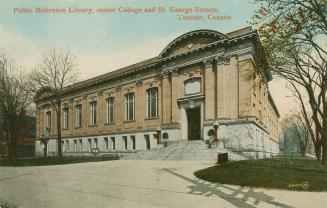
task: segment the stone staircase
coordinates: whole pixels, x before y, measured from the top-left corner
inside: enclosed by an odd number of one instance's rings
[[[159,149],[153,150],[148,150],[140,151],[133,153],[123,155],[121,159],[130,160],[188,160],[201,161],[216,162],[218,153],[228,153],[229,157],[229,160],[242,160],[249,159],[245,154],[239,153],[223,148],[211,148],[209,149],[207,145],[201,139],[196,141],[187,141],[169,142],[167,147],[163,147]]]

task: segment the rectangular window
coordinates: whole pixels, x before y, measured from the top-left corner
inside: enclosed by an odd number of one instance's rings
[[[104,138],[104,149],[107,150],[109,149],[108,138],[106,138],[108,137]]]
[[[136,143],[135,136],[131,136],[132,146],[133,150],[137,149],[136,148]]]
[[[157,88],[151,88],[147,90],[147,106],[148,118],[156,118],[157,116],[157,101],[158,95],[157,97],[158,92]]]
[[[124,146],[124,150],[127,150],[128,149],[127,136],[123,136]]]
[[[64,129],[68,129],[68,122],[69,116],[68,118],[69,114],[69,110],[68,107],[65,107],[63,110],[63,127]]]
[[[113,150],[115,150],[115,137],[111,137],[112,149]]]
[[[107,123],[113,123],[114,121],[114,109],[115,99],[114,97],[110,97],[106,99],[107,103]]]
[[[96,101],[92,101],[90,104],[90,122],[91,120],[90,124],[91,126],[95,126],[96,124],[96,111],[97,103]]]
[[[46,130],[51,130],[51,111],[47,111],[49,112],[46,112]]]
[[[82,111],[82,105],[76,105],[75,108],[75,127],[78,128],[82,126],[82,114],[81,109]]]
[[[134,120],[135,98],[135,94],[133,93],[127,93],[125,96],[125,119],[126,121],[130,121]]]

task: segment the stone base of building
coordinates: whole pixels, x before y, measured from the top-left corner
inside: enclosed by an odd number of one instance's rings
[[[157,149],[164,147],[164,143],[172,141],[189,140],[183,136],[181,128],[174,128],[166,129],[162,128],[161,134],[167,133],[169,138],[161,140],[161,144],[157,144],[157,136],[155,131],[131,133],[117,134],[112,135],[92,136],[62,139],[62,148],[64,156],[94,156],[92,149],[97,148],[100,150],[99,155],[111,154],[112,153],[123,154],[143,150]],[[264,128],[251,119],[223,120],[219,120],[220,125],[218,131],[218,135],[219,145],[223,148],[239,152],[253,158],[266,158],[279,153],[279,143],[272,139]],[[212,141],[214,136],[208,136],[208,130],[213,129],[212,125],[213,121],[203,122],[201,133],[202,132],[201,138],[198,140],[208,141]],[[52,139],[48,141],[47,156],[55,156],[57,153],[57,139]],[[39,139],[35,145],[36,156],[44,156],[44,144]]]

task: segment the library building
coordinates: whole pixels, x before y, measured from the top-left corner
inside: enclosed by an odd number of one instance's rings
[[[108,72],[102,75],[82,81],[67,87],[62,98],[61,119],[62,150],[64,155],[79,156],[92,154],[92,149],[97,148],[100,154],[109,154],[115,152],[133,152],[137,151],[164,148],[163,143],[173,145],[180,141],[209,140],[213,137],[212,133],[213,125],[219,123],[217,139],[225,148],[236,149],[248,154],[256,154],[258,158],[268,157],[279,152],[279,138],[280,132],[279,113],[269,90],[268,82],[273,78],[266,68],[267,64],[257,32],[250,27],[246,27],[226,34],[212,30],[197,30],[188,32],[171,41],[161,52],[158,56],[117,70]],[[44,87],[38,91],[35,97],[37,110],[35,151],[37,155],[41,156],[45,153],[50,156],[57,155],[57,122],[56,113],[50,104],[51,93]]]

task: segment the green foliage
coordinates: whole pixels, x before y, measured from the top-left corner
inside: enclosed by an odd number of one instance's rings
[[[260,160],[252,160],[231,162],[220,165],[218,165],[194,172],[195,176],[211,182],[217,182],[225,184],[231,184],[244,186],[272,188],[309,191],[327,191],[327,167],[319,165],[316,161],[308,159],[264,159]],[[306,188],[301,185],[307,182],[309,186]]]
[[[95,162],[117,160],[119,159],[118,155],[107,155],[109,156],[95,157],[64,157],[61,159],[57,157],[38,158],[18,159],[15,162],[15,164],[12,164],[9,160],[5,159],[1,160],[0,158],[0,166],[40,166],[55,165],[72,164],[76,163]]]
[[[207,133],[208,136],[213,136],[215,133],[214,129],[209,129]]]

